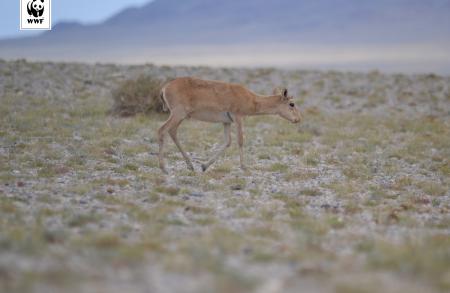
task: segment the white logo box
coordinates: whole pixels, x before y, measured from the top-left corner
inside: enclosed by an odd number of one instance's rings
[[[20,30],[51,30],[51,0],[44,0],[43,2],[40,0],[20,0]],[[40,8],[44,8],[42,12]]]

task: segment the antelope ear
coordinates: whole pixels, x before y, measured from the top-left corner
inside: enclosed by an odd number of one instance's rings
[[[277,88],[274,88],[272,93],[274,94],[272,95],[281,95],[282,91],[283,90],[279,87],[275,87]]]
[[[287,100],[288,96],[288,90],[285,88],[283,88],[281,93],[282,93],[283,98],[286,98]]]

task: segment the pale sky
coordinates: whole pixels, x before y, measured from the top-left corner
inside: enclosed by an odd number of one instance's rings
[[[77,21],[86,24],[100,22],[127,7],[134,6],[140,6],[153,0],[67,0],[52,0],[52,21],[53,25],[61,21]],[[19,31],[19,6],[20,0],[1,0],[1,4],[0,4],[2,16],[0,18],[0,39],[4,38],[25,36],[31,33],[28,31]]]

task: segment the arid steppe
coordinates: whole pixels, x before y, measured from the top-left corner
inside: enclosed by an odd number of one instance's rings
[[[431,74],[416,75],[297,70],[154,66],[149,64],[132,66],[107,64],[45,63],[0,60],[0,292],[360,292],[444,292],[450,290],[450,78]],[[222,125],[192,121],[183,123],[179,131],[179,139],[193,158],[196,172],[189,171],[174,144],[167,139],[168,176],[158,169],[156,131],[168,115],[159,113],[123,118],[108,114],[112,106],[111,93],[121,82],[142,75],[164,78],[191,76],[244,84],[257,93],[268,94],[277,86],[288,87],[305,118],[301,124],[292,124],[278,117],[259,116],[246,119],[244,124],[247,171],[241,171],[234,128],[232,147],[204,174],[199,165],[222,144]]]

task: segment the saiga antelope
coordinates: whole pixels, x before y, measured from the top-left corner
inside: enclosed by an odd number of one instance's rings
[[[173,79],[161,89],[161,98],[163,103],[170,111],[170,118],[158,129],[159,153],[159,165],[163,172],[167,173],[163,157],[164,149],[164,139],[168,132],[183,156],[189,169],[194,170],[191,160],[180,144],[177,138],[177,130],[182,121],[188,118],[193,118],[201,121],[223,123],[225,143],[207,162],[201,165],[203,172],[222,155],[231,144],[231,123],[237,123],[237,138],[240,154],[240,167],[245,170],[243,154],[243,132],[242,127],[243,117],[251,115],[276,114],[294,123],[300,122],[301,118],[299,110],[295,105],[292,97],[288,96],[287,88],[267,97],[255,94],[241,85],[215,81],[211,81],[188,77]]]

